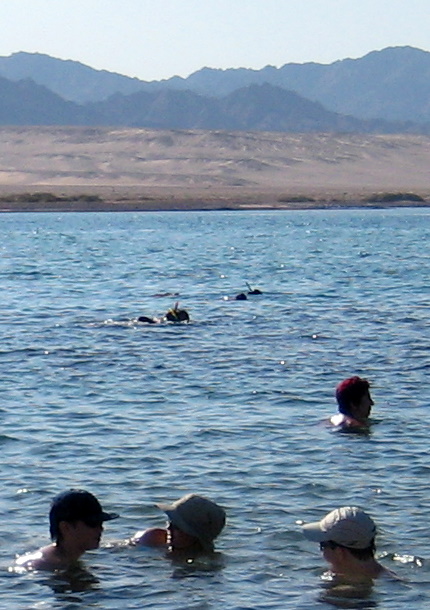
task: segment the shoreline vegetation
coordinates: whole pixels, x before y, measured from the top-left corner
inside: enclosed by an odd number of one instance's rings
[[[430,206],[430,135],[393,135],[250,132],[98,128],[53,126],[15,127],[2,126],[0,133],[0,212],[133,211],[238,210],[290,210],[365,207],[374,208]]]
[[[391,192],[376,193],[363,198],[358,195],[336,194],[321,196],[316,195],[260,193],[227,193],[210,196],[187,191],[181,193],[149,196],[119,192],[106,196],[92,192],[77,192],[73,194],[56,193],[54,189],[43,191],[27,191],[0,195],[0,212],[102,212],[127,211],[131,212],[158,211],[249,210],[296,210],[319,209],[374,208],[412,207],[430,207],[430,201],[415,193]]]

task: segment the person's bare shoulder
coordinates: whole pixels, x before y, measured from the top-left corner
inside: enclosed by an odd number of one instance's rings
[[[66,566],[59,556],[55,545],[50,545],[36,551],[27,553],[17,558],[15,565],[18,569],[30,571],[47,570],[52,570],[64,568]]]
[[[154,528],[149,528],[143,531],[138,532],[130,539],[130,543],[134,545],[139,545],[151,547],[163,547],[167,545],[167,530],[162,528],[152,527]]]
[[[329,418],[329,422],[335,431],[346,432],[369,432],[369,424],[361,422],[345,415],[338,413]]]

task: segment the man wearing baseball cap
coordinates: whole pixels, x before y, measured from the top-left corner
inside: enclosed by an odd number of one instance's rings
[[[104,512],[97,498],[90,492],[78,489],[71,489],[56,496],[52,501],[49,516],[51,538],[53,543],[34,552],[22,556],[17,560],[16,565],[29,570],[45,570],[64,569],[75,563],[85,551],[99,548],[104,522],[117,518],[118,514]]]
[[[346,506],[334,510],[326,515],[321,521],[307,524],[303,526],[303,533],[306,538],[320,544],[320,548],[326,561],[330,564],[332,570],[335,575],[354,581],[371,580],[380,576],[384,573],[389,573],[375,558],[375,545],[376,527],[374,522],[370,516],[359,508]]]

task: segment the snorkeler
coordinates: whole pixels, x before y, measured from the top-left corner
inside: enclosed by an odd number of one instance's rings
[[[184,309],[179,309],[179,304],[180,303],[176,302],[174,307],[168,310],[164,317],[165,320],[176,323],[181,322],[189,322],[190,318],[188,312]]]
[[[221,532],[225,524],[226,515],[224,510],[211,500],[196,494],[188,494],[170,505],[162,504],[157,506],[167,514],[169,521],[166,528],[153,527],[138,533],[130,540],[130,544],[154,547],[165,547],[169,554],[193,556],[214,552],[214,541]]]
[[[185,309],[180,309],[177,301],[174,307],[169,309],[166,313],[161,319],[155,317],[141,316],[137,318],[137,322],[152,324],[158,324],[164,321],[167,322],[179,323],[184,322],[190,322],[190,317],[188,313]]]
[[[50,533],[53,543],[34,552],[25,554],[16,560],[16,565],[27,570],[47,570],[64,569],[76,563],[82,554],[86,551],[95,549],[99,547],[103,529],[103,522],[120,517],[115,513],[106,513],[95,496],[84,490],[71,489],[58,495],[53,499],[49,515],[50,527]]]
[[[263,294],[262,291],[257,288],[255,288],[253,289],[247,281],[246,284],[248,288],[248,294],[251,295],[259,295]]]
[[[336,387],[336,397],[339,413],[330,418],[330,423],[341,431],[350,431],[368,429],[371,409],[374,404],[369,391],[370,385],[368,381],[357,376],[354,376],[343,381]]]
[[[223,297],[223,300],[229,301],[232,300],[237,300],[239,301],[244,300],[248,300],[248,296],[246,295],[263,295],[262,291],[257,288],[253,289],[251,285],[247,282],[246,281],[246,285],[248,289],[248,293],[242,292],[239,293],[233,297]]]

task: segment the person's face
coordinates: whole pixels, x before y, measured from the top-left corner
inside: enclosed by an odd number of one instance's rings
[[[66,535],[72,540],[75,547],[82,552],[99,548],[100,543],[103,530],[102,522],[88,524],[83,521],[79,520],[75,522],[66,524],[70,527],[67,528]]]
[[[172,550],[183,550],[188,549],[196,545],[197,539],[176,527],[173,523],[169,523],[167,528],[169,533],[168,538],[168,544]]]
[[[344,549],[330,542],[326,542],[320,543],[320,548],[327,563],[332,567],[334,571],[340,571],[342,567],[343,559],[343,555]]]
[[[365,421],[369,416],[371,411],[371,407],[374,405],[374,401],[372,399],[368,390],[362,396],[358,404],[353,405],[351,411],[355,419],[361,421]]]

